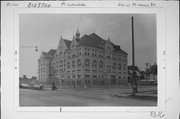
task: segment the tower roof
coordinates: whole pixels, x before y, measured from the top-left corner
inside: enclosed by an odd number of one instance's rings
[[[76,35],[80,35],[79,29],[77,27]]]

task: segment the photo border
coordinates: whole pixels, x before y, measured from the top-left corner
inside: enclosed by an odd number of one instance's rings
[[[59,112],[60,110],[64,112],[84,112],[82,111],[89,112],[105,112],[103,111],[112,112],[120,111],[123,112],[135,112],[139,111],[143,112],[152,111],[165,111],[165,94],[166,86],[165,82],[166,78],[165,73],[165,63],[166,65],[164,51],[166,51],[165,42],[165,12],[166,12],[164,8],[150,8],[152,9],[146,8],[127,8],[121,8],[111,7],[113,8],[99,7],[101,8],[95,7],[97,8],[52,8],[46,9],[26,8],[16,8],[15,11],[15,49],[18,53],[18,54],[15,58],[15,67],[17,67],[17,69],[15,69],[15,77],[14,81],[15,85],[15,110],[18,111],[34,111],[32,112],[41,111],[46,111],[50,112],[52,111]],[[20,107],[19,104],[19,52],[19,15],[22,14],[85,14],[85,13],[89,14],[90,13],[96,13],[94,14],[102,13],[107,14],[105,13],[112,14],[153,14],[151,13],[156,14],[156,18],[157,36],[156,40],[157,48],[157,54],[158,74],[158,97],[157,106],[116,106],[118,107],[112,106],[106,106],[100,107],[102,106],[94,107],[96,106],[78,107],[79,106],[73,107],[75,106],[71,107],[70,106],[66,107],[62,106],[52,107]]]

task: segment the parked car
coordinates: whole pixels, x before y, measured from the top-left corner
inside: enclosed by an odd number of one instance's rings
[[[19,87],[20,85],[20,88],[29,89],[31,87],[29,86],[31,85],[27,84],[20,83]]]
[[[33,89],[36,90],[42,90],[44,87],[41,85],[36,85],[38,84],[34,85]]]

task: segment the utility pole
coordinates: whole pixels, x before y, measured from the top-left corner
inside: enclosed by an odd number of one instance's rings
[[[132,15],[131,19],[132,25],[132,64],[133,68],[132,77],[132,83],[131,81],[132,89],[132,95],[135,95],[135,92],[137,92],[137,84],[135,76],[135,64],[134,51],[134,18]]]
[[[134,61],[135,63],[134,56],[134,17],[131,17],[132,25],[132,62],[133,68],[135,64]],[[133,69],[134,72],[134,68]]]

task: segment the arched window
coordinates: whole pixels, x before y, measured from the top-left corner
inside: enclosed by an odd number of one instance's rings
[[[81,59],[78,59],[77,64],[79,66],[81,66]]]
[[[85,66],[89,67],[90,66],[90,62],[87,58],[85,61]]]
[[[75,61],[72,61],[72,66],[74,69],[75,65]]]
[[[69,70],[70,66],[70,62],[67,62],[67,67]]]
[[[99,63],[99,67],[102,68],[103,68],[103,62],[101,60]]]
[[[94,67],[98,66],[97,65],[97,61],[95,60],[93,60],[92,65]]]
[[[113,69],[116,69],[116,63],[113,63]]]

